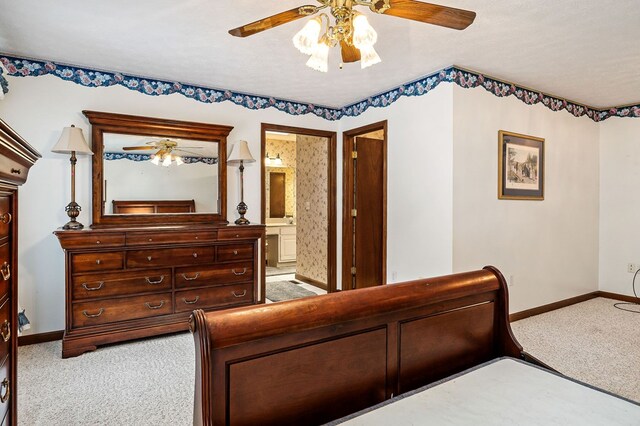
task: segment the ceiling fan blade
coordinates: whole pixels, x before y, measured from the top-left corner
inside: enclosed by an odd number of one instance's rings
[[[383,12],[384,14],[450,28],[460,30],[467,28],[474,20],[476,16],[475,12],[412,0],[390,0],[390,8]]]
[[[246,37],[257,33],[313,14],[318,8],[315,6],[309,5],[305,5],[283,12],[271,16],[245,25],[228,31],[231,35],[239,37]]]
[[[123,147],[124,152],[125,151],[142,150],[147,150],[156,149],[159,147],[153,146],[132,146],[130,147]]]
[[[203,155],[200,153],[194,152],[184,149],[180,148],[176,148],[172,150],[175,152],[177,152],[177,151],[198,156]]]
[[[359,49],[343,40],[340,43],[341,47],[341,51],[342,61],[345,63],[357,62],[361,59],[361,55]]]

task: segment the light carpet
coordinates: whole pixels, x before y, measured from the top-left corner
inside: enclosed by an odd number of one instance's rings
[[[293,283],[289,281],[274,281],[266,283],[266,298],[271,301],[275,302],[296,299],[316,295],[316,293],[302,287],[301,285]]]
[[[195,372],[194,340],[190,332],[104,347],[73,358],[61,359],[61,341],[19,347],[18,380],[18,415],[19,425],[30,426],[121,425],[191,425],[193,420],[193,403]]]
[[[617,309],[612,305],[618,301],[602,298],[597,298],[588,301],[512,323],[512,328],[517,339],[526,351],[566,375],[635,401],[640,402],[640,369],[638,363],[640,359],[640,314],[627,312]]]

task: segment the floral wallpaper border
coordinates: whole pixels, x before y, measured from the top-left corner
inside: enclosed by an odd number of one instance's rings
[[[270,97],[251,95],[219,89],[208,88],[168,81],[150,79],[117,73],[87,69],[48,61],[40,61],[8,56],[0,56],[0,62],[6,69],[7,75],[18,77],[50,75],[88,87],[103,87],[118,85],[152,96],[166,95],[177,93],[203,103],[216,103],[229,101],[249,109],[259,109],[274,108],[292,115],[314,114],[319,117],[332,121],[338,120],[342,117],[356,117],[371,107],[386,107],[404,96],[421,96],[429,92],[443,82],[454,83],[463,88],[481,87],[498,97],[514,96],[529,106],[540,103],[553,111],[565,110],[576,117],[586,116],[597,122],[613,117],[640,117],[640,104],[602,109],[597,109],[489,77],[480,73],[461,69],[455,66],[449,67],[393,89],[339,109],[289,101]],[[0,66],[0,100],[8,90],[7,82]]]
[[[124,159],[138,162],[151,160],[152,156],[148,154],[117,153],[108,152],[103,154],[104,159],[108,161],[119,160]],[[201,162],[207,164],[212,165],[218,162],[218,158],[208,157],[181,157],[182,161],[186,164],[192,164]]]

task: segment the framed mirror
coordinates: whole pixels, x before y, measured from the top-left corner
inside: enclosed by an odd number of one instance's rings
[[[93,197],[93,227],[160,225],[192,223],[197,224],[226,224],[226,139],[233,127],[213,124],[190,122],[90,111],[82,111],[92,125],[93,171],[92,175]]]

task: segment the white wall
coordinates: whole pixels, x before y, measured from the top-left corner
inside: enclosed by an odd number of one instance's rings
[[[541,105],[529,106],[514,98],[498,98],[481,88],[465,89],[454,86],[453,146],[453,271],[477,269],[489,264],[498,267],[512,285],[510,289],[510,311],[515,312],[598,290],[598,271],[599,137],[598,124],[585,117],[577,118],[563,111],[554,112]],[[545,192],[543,201],[499,200],[497,196],[498,130],[504,130],[545,138]]]
[[[64,256],[53,231],[68,221],[64,208],[70,200],[70,174],[68,157],[50,152],[64,127],[73,124],[83,129],[88,139],[89,123],[81,113],[84,109],[228,125],[235,126],[229,137],[229,146],[239,140],[247,140],[255,158],[260,156],[260,123],[264,122],[318,129],[338,131],[338,124],[311,115],[292,116],[273,109],[254,111],[227,102],[219,104],[203,104],[177,94],[154,97],[138,93],[119,86],[104,88],[88,88],[50,76],[21,78],[9,77],[10,91],[0,103],[0,116],[42,154],[43,158],[39,160],[31,170],[28,182],[20,189],[19,252],[19,303],[25,308],[32,325],[29,334],[64,329]],[[77,168],[77,201],[83,209],[78,221],[88,226],[91,222],[91,163],[89,157],[79,157]],[[260,222],[260,168],[257,162],[245,165],[245,201],[249,207],[247,218],[254,223]],[[235,208],[239,201],[239,175],[236,167],[228,167],[228,220],[232,223],[238,216]]]
[[[387,283],[398,282],[425,277],[444,275],[452,271],[452,180],[453,158],[452,135],[453,85],[441,84],[426,96],[402,98],[387,108],[371,108],[358,117],[341,119],[340,126],[341,132],[387,119],[388,136],[387,207]],[[338,148],[338,200],[342,200],[342,144]],[[338,236],[341,235],[341,209],[338,221]],[[337,264],[341,266],[341,256]]]
[[[610,118],[600,124],[600,259],[599,282],[600,290],[623,294],[632,295],[632,281],[634,274],[627,272],[627,263],[633,263],[640,269],[640,224],[638,220],[640,207],[640,120],[627,118]],[[640,273],[636,281],[636,293],[640,295]]]

